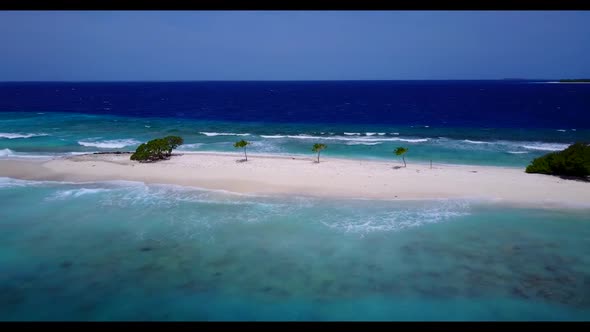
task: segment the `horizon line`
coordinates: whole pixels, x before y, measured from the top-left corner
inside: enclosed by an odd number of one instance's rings
[[[164,83],[185,82],[267,82],[364,82],[387,81],[548,81],[571,80],[588,80],[584,78],[555,78],[551,79],[547,78],[496,78],[492,79],[344,79],[340,80],[334,79],[323,79],[293,80],[288,79],[280,80],[21,80],[16,81],[14,80],[0,81],[0,83],[93,83],[97,82],[110,83],[122,83],[145,82],[160,82]]]

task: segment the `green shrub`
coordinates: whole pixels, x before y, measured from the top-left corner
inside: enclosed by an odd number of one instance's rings
[[[569,146],[569,147],[562,151],[550,153],[538,158],[535,158],[532,162],[526,169],[526,173],[540,173],[544,174],[557,175],[581,177],[586,177],[590,175],[590,146],[587,144],[578,142]]]
[[[183,138],[176,136],[168,136],[164,138],[158,138],[150,141],[146,143],[142,143],[131,156],[131,160],[136,160],[142,162],[155,161],[165,159],[171,155],[172,150],[179,146],[179,145],[183,144]]]
[[[170,155],[172,150],[172,149],[176,149],[176,148],[184,143],[183,139],[181,137],[177,136],[168,136],[164,138],[168,143],[170,147],[170,148],[168,151],[168,155]]]
[[[148,144],[146,143],[141,143],[143,144],[139,145],[135,152],[131,155],[130,159],[133,160],[141,161],[150,159],[150,155],[151,155],[149,151]]]

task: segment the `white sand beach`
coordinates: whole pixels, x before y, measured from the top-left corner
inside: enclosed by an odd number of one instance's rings
[[[248,162],[239,162],[243,156],[239,154],[207,153],[176,154],[171,159],[154,163],[141,163],[129,160],[129,154],[92,154],[53,159],[48,161],[22,160],[0,160],[0,176],[32,180],[78,181],[128,180],[149,183],[172,184],[253,194],[294,194],[315,196],[378,199],[485,199],[499,202],[550,207],[590,207],[590,183],[537,174],[526,174],[523,169],[499,167],[458,165],[433,165],[432,170],[428,164],[408,164],[407,168],[400,167],[400,162],[322,158],[319,164],[311,157],[287,156],[250,155]]]

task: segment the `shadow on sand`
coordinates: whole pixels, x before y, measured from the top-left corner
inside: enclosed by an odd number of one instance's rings
[[[559,178],[566,180],[571,180],[581,182],[590,182],[590,177],[580,177],[570,176],[560,175]]]

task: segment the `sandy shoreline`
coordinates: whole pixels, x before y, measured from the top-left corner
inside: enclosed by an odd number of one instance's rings
[[[248,162],[237,162],[243,157],[238,154],[208,153],[175,154],[170,160],[143,164],[129,160],[129,154],[80,155],[50,160],[0,160],[0,177],[9,177],[28,180],[85,181],[126,180],[150,183],[171,184],[255,194],[293,194],[329,197],[406,200],[417,199],[481,199],[513,204],[549,207],[590,207],[590,183],[537,174],[526,174],[523,169],[485,166],[453,165],[434,165],[431,170],[429,165],[409,163],[407,168],[397,168],[398,162],[325,158],[317,165],[311,157],[287,156],[249,155]]]

